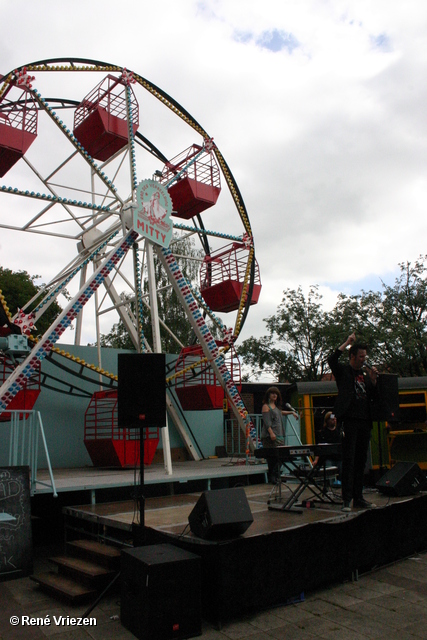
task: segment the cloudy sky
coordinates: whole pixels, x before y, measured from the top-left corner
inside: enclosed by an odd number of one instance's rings
[[[274,312],[285,288],[318,284],[326,307],[333,306],[337,292],[356,293],[362,288],[380,290],[382,279],[392,284],[398,272],[398,262],[413,261],[427,252],[427,164],[427,120],[425,116],[427,65],[427,3],[415,0],[227,0],[99,1],[0,0],[3,29],[0,41],[0,74],[32,61],[65,56],[101,60],[129,68],[160,87],[186,108],[213,138],[233,172],[245,202],[253,230],[263,287],[259,304],[251,310],[241,338],[264,334],[263,319]],[[42,260],[27,264],[20,256],[31,251],[32,236],[21,237],[19,251],[4,234],[0,241],[0,263],[6,267],[40,273],[46,281],[51,274],[41,272]],[[49,261],[62,268],[61,258],[52,250]]]

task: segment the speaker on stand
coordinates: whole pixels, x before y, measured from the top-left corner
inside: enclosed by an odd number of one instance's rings
[[[384,472],[382,438],[380,422],[386,422],[390,423],[399,421],[399,403],[398,376],[395,374],[389,374],[379,373],[377,381],[377,397],[374,402],[372,408],[372,420],[377,422],[379,462],[380,475]]]
[[[143,495],[144,477],[144,435],[143,430],[150,427],[163,428],[166,424],[166,388],[165,355],[156,353],[118,354],[118,428],[139,428],[140,446],[140,486],[139,490],[140,512],[140,532],[143,536],[145,524],[145,499]]]

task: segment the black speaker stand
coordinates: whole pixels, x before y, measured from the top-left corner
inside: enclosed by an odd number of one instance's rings
[[[121,572],[119,571],[96,599],[82,615],[82,619],[87,619],[92,611],[93,611],[102,600],[109,591],[121,577]]]
[[[139,523],[132,522],[132,537],[133,547],[138,547],[146,545],[145,514],[144,478],[144,426],[141,425],[146,416],[139,416],[140,423],[137,428],[139,428],[140,452],[139,479],[139,483],[135,488],[134,499],[138,501]]]
[[[140,424],[139,428],[140,448],[140,479],[136,497],[139,503],[139,524],[132,524],[133,543],[133,547],[144,546],[146,541],[145,528],[145,507],[144,484],[144,426],[141,425],[145,419],[145,416],[139,416]]]
[[[381,421],[379,420],[377,421],[378,443],[379,467],[380,478],[383,474],[388,469],[383,467],[383,453],[382,442]]]
[[[378,411],[378,415],[374,415],[374,422],[376,418],[377,425],[378,447],[378,455],[379,477],[383,476],[383,451],[382,444],[381,421],[381,416]],[[371,459],[371,466],[373,471],[373,463]],[[379,384],[379,377],[376,383]]]

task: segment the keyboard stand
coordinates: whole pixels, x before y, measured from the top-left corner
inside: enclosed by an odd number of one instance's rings
[[[326,486],[327,470],[324,463],[320,462],[315,466],[308,467],[297,460],[286,460],[281,463],[293,478],[294,476],[298,482],[298,486],[294,489],[288,484],[291,494],[284,502],[282,499],[282,493],[281,489],[282,479],[282,475],[277,486],[277,490],[278,494],[273,502],[271,496],[275,488],[273,488],[268,501],[268,510],[292,511],[298,513],[303,513],[304,509],[296,502],[307,488],[316,499],[323,503],[341,504],[341,500],[337,500],[326,493]],[[322,470],[323,466],[323,472],[320,477],[318,472]]]

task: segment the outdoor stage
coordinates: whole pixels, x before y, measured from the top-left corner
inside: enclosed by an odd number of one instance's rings
[[[265,484],[244,486],[253,521],[243,534],[229,539],[209,540],[195,536],[189,529],[188,518],[200,496],[200,492],[146,499],[144,514],[146,544],[169,543],[196,554],[202,558],[202,609],[203,617],[219,625],[227,619],[302,598],[304,593],[329,584],[355,579],[361,573],[427,549],[427,494],[422,492],[410,497],[390,497],[374,492],[366,494],[367,499],[377,504],[377,508],[369,510],[355,509],[350,513],[342,513],[339,504],[327,503],[316,503],[314,508],[303,509],[301,513],[269,509],[268,502],[272,487]],[[89,527],[93,536],[118,541],[125,545],[132,545],[138,530],[138,508],[133,501],[67,507],[63,510],[70,535],[77,525]],[[302,498],[312,498],[311,494],[304,492]],[[283,490],[285,499],[288,490],[285,485]]]

